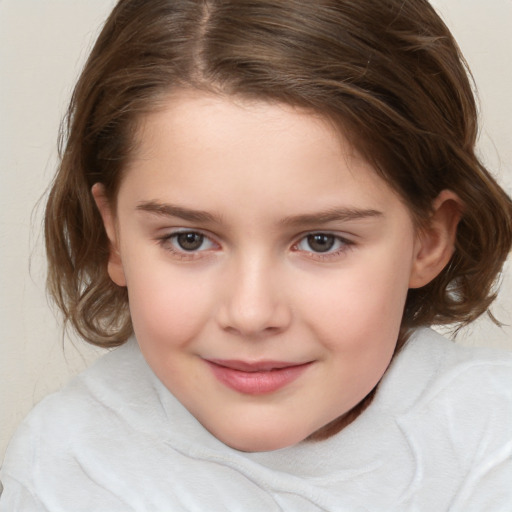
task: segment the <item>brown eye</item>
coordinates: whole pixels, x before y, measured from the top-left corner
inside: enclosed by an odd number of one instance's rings
[[[354,242],[338,235],[324,232],[313,232],[306,235],[302,238],[293,246],[293,250],[303,252],[310,255],[311,258],[317,255],[318,258],[322,257],[322,261],[329,257],[337,257],[343,254],[354,245]]]
[[[316,234],[312,234],[307,236],[306,240],[310,250],[314,252],[321,253],[329,251],[334,247],[337,238],[333,235],[321,233]]]
[[[195,251],[201,248],[204,242],[204,236],[198,233],[192,232],[185,232],[174,235],[179,248],[185,251]]]

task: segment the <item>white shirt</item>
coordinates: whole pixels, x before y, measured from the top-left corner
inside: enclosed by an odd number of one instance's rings
[[[245,453],[229,448],[211,435],[170,393],[147,366],[134,339],[105,356],[69,384],[65,389],[44,399],[20,426],[8,449],[0,476],[5,489],[0,502],[0,511],[104,512],[129,511],[332,511],[446,511],[512,511],[512,353],[461,347],[426,329],[419,330],[393,360],[367,410],[340,433],[322,442],[304,442],[289,448],[265,453]]]

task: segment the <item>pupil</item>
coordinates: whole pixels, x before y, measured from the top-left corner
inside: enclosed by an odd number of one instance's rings
[[[322,234],[316,234],[307,236],[308,244],[313,251],[318,252],[326,252],[330,250],[334,246],[335,240],[334,235]]]
[[[177,235],[177,240],[180,248],[187,251],[191,251],[196,250],[200,248],[202,244],[204,239],[203,235],[196,233],[182,233]]]

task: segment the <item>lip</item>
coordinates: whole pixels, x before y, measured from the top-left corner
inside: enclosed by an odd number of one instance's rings
[[[271,393],[276,391],[286,386],[297,379],[313,362],[299,363],[276,361],[264,361],[250,362],[238,360],[222,360],[210,359],[204,361],[208,364],[214,375],[221,383],[234,390],[243,394],[256,395]]]

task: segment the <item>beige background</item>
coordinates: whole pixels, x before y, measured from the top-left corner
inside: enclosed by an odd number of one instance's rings
[[[74,374],[95,358],[99,351],[63,334],[47,302],[44,289],[45,270],[41,234],[41,215],[44,202],[35,205],[43,197],[55,167],[57,130],[76,77],[104,18],[114,4],[114,0],[0,0],[0,322],[2,333],[0,348],[0,458],[13,431],[32,406],[48,393],[59,388]],[[512,33],[512,0],[434,0],[436,5],[455,35],[472,69],[479,88],[483,122],[480,141],[480,153],[508,191],[512,192]],[[498,329],[485,318],[459,336],[459,343],[512,347],[512,327]],[[496,315],[504,322],[512,324],[512,270],[509,265],[505,274],[499,300],[494,309]]]

